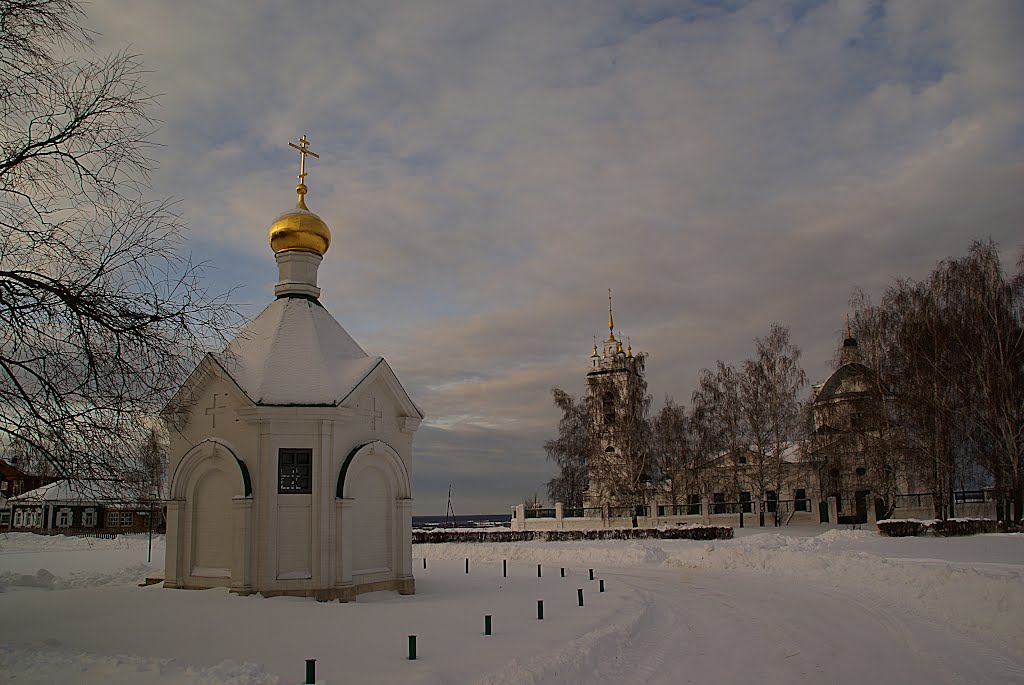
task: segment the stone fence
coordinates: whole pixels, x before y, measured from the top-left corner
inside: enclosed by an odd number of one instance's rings
[[[570,509],[557,502],[553,508],[528,509],[522,504],[512,507],[511,529],[515,531],[540,530],[587,530],[605,528],[648,528],[692,524],[737,527],[788,525],[797,523],[818,524],[820,519],[819,504],[810,499],[798,500],[771,500],[763,502],[715,502],[705,498],[700,503],[646,506],[636,508],[605,506],[596,508]],[[829,521],[836,521],[835,500],[831,498]]]
[[[607,506],[578,509],[570,509],[557,502],[553,508],[528,509],[522,504],[512,507],[511,529],[515,531],[586,530],[609,528],[650,528],[690,524],[742,527],[797,525],[867,525],[873,528],[877,520],[876,503],[869,499],[859,513],[849,510],[851,502],[847,502],[846,511],[840,511],[836,497],[829,497],[820,502],[815,499],[724,502],[705,498],[698,502],[681,504],[631,507]],[[990,490],[955,492],[952,517],[998,519],[995,492]],[[895,509],[891,518],[909,518],[929,520],[934,518],[933,494],[929,493],[897,495],[895,499]]]

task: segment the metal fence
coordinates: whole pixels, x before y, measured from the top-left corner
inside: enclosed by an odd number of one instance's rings
[[[702,503],[688,503],[686,504],[664,505],[658,505],[658,516],[690,516],[702,514]]]
[[[568,518],[599,518],[603,517],[603,507],[571,507],[563,509],[563,517]]]
[[[904,508],[902,509],[933,507],[933,493],[913,493],[911,494],[894,495],[894,502],[897,509]]]
[[[634,515],[638,517],[646,517],[650,515],[650,507],[644,505],[635,507],[627,506],[609,507],[609,518],[632,518]]]
[[[999,500],[999,491],[995,489],[968,490],[954,491],[954,502],[959,503],[976,503],[995,502]],[[1003,495],[1008,498],[1008,493]]]
[[[712,515],[721,514],[738,514],[742,511],[744,513],[753,513],[752,501],[740,501],[738,502],[712,502],[710,505]]]

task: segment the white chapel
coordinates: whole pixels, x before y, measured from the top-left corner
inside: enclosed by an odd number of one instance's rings
[[[423,417],[383,357],[368,355],[318,301],[317,270],[331,242],[327,224],[306,207],[305,156],[313,154],[304,135],[299,141],[300,165],[297,207],[274,220],[268,234],[279,272],[274,299],[223,351],[206,355],[165,411],[170,431],[169,482],[165,587],[193,589],[228,587],[239,594],[294,595],[348,601],[363,592],[389,590],[411,595],[416,590],[411,567],[411,477],[413,436]]]

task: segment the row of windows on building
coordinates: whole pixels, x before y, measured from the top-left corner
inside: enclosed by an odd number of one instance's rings
[[[43,526],[43,509],[22,509],[18,508],[14,512],[8,511],[0,512],[0,526],[10,526],[13,518],[13,528],[37,528]],[[129,527],[134,525],[134,512],[108,511],[105,515],[105,526],[109,528],[116,527]],[[55,519],[55,526],[59,528],[65,528],[74,526],[74,518],[73,511],[69,508],[62,508],[57,511]],[[81,527],[96,527],[99,520],[99,511],[91,508],[83,510],[81,520]]]
[[[723,492],[713,493],[710,506],[712,514],[722,514],[753,513],[753,506],[752,493],[748,491],[741,491],[738,501],[727,501],[727,495]],[[679,514],[692,515],[701,515],[701,494],[688,494],[686,505],[676,505]],[[810,511],[810,501],[807,497],[807,492],[805,488],[799,488],[794,491],[793,511]],[[775,513],[778,509],[780,501],[776,491],[767,490],[763,504],[763,510],[769,513]]]

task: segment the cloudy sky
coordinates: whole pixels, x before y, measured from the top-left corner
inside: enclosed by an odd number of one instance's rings
[[[1024,3],[1014,0],[772,2],[476,0],[234,2],[94,0],[87,9],[103,49],[130,48],[142,54],[160,107],[158,191],[176,196],[191,228],[190,250],[214,264],[217,284],[238,286],[252,316],[271,299],[276,270],[265,236],[273,217],[293,206],[297,156],[286,144],[305,132],[321,159],[310,161],[308,203],[331,227],[334,240],[319,272],[324,304],[369,353],[384,355],[429,417],[415,437],[416,514],[443,514],[450,483],[457,513],[504,512],[554,475],[541,447],[558,423],[550,388],[581,392],[593,335],[606,333],[607,287],[615,290],[616,324],[649,357],[648,376],[656,407],[667,393],[687,402],[701,368],[745,358],[774,321],[790,325],[811,380],[825,377],[854,286],[876,295],[896,276],[923,277],[940,258],[964,253],[972,238],[992,236],[1012,262],[1024,241]]]

